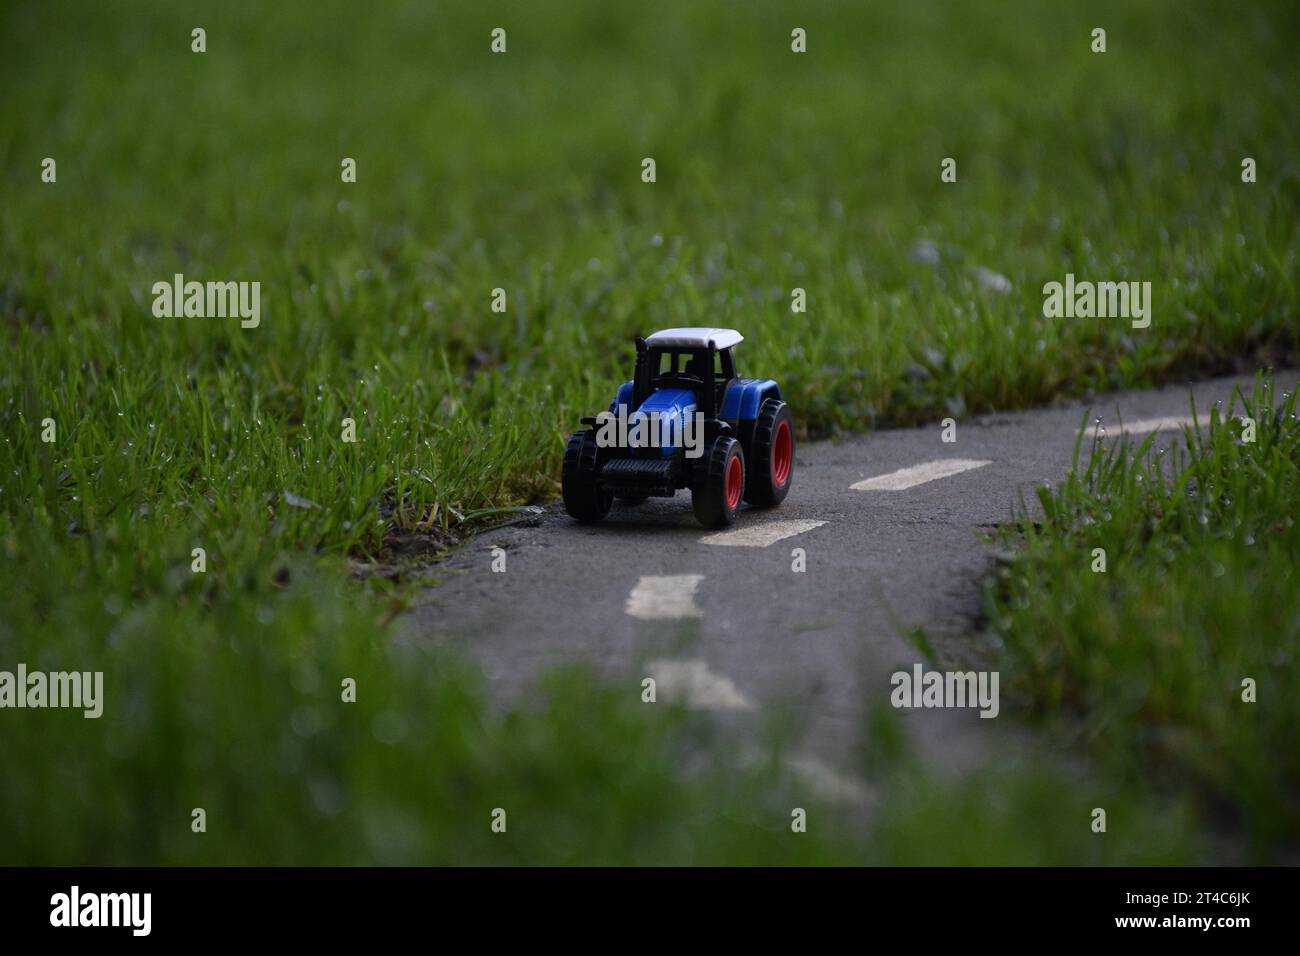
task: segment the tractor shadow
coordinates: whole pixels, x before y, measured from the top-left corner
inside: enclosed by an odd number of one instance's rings
[[[573,530],[602,535],[624,535],[632,531],[660,535],[680,534],[684,537],[698,537],[709,532],[696,520],[689,495],[679,495],[674,498],[653,498],[637,503],[615,501],[609,513],[602,521],[591,524],[582,524],[572,519],[560,508],[551,525],[555,531]]]

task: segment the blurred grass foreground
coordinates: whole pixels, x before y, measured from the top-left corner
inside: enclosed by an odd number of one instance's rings
[[[1083,9],[1036,3],[345,3],[300,5],[6,3],[0,11],[0,608],[0,668],[103,670],[110,700],[97,721],[66,711],[0,712],[0,863],[361,862],[737,862],[952,859],[929,836],[950,805],[946,791],[891,807],[890,844],[856,846],[827,833],[797,842],[763,810],[773,788],[767,775],[680,780],[671,769],[686,717],[635,718],[581,678],[556,679],[543,710],[490,719],[456,662],[388,640],[387,608],[342,584],[345,557],[375,557],[396,530],[443,530],[474,510],[554,496],[562,436],[630,374],[630,336],[671,325],[734,325],[746,335],[742,367],[780,380],[809,435],[919,421],[1293,358],[1300,350],[1296,306],[1297,6],[1103,2]],[[1018,861],[1167,860],[1187,852],[1173,815],[1121,850],[1026,831],[1066,784],[1002,781],[997,806],[958,793],[977,843]],[[1066,276],[1153,283],[1151,328],[1116,319],[1044,319],[1041,287]],[[195,280],[260,282],[262,321],[154,316],[150,289],[178,273]],[[520,838],[492,840],[488,813],[509,801]],[[356,680],[356,704],[340,704],[342,679]],[[807,53],[791,52],[793,28],[806,29]],[[1107,29],[1107,52],[1090,50],[1095,26]],[[490,52],[496,27],[507,30],[507,52]],[[341,440],[342,419],[356,422],[356,443]],[[948,156],[958,179],[939,181]]]

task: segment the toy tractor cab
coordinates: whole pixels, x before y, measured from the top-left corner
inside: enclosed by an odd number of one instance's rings
[[[696,516],[704,526],[713,528],[731,525],[743,499],[758,508],[777,505],[788,495],[794,464],[794,421],[775,381],[738,378],[732,349],[744,338],[735,330],[714,328],[667,329],[636,340],[637,353],[634,378],[620,387],[607,413],[581,421],[585,428],[571,435],[565,451],[562,477],[563,499],[568,514],[581,521],[596,522],[608,514],[613,500],[640,501],[652,496],[673,497],[678,489],[689,488]]]

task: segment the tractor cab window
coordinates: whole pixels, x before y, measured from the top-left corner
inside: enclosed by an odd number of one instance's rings
[[[734,357],[731,350],[724,350],[716,353],[714,376],[719,383],[724,383],[736,377]]]
[[[694,376],[704,382],[724,382],[736,376],[731,354],[725,351],[715,353],[712,370],[709,366],[708,352],[700,350],[672,351],[663,349],[652,363],[655,377],[678,375]]]
[[[659,353],[657,361],[653,365],[656,377],[687,374],[700,376],[699,363],[694,361],[694,352],[665,350]]]
[[[698,378],[703,382],[708,380],[707,363],[707,358],[702,355],[695,355],[693,354],[684,356],[683,373]]]
[[[692,388],[698,391],[703,387],[713,389],[715,407],[722,407],[727,384],[736,376],[734,359],[730,350],[721,350],[714,353],[711,363],[709,351],[702,349],[688,349],[682,350],[662,349],[649,356],[653,388],[678,387]]]

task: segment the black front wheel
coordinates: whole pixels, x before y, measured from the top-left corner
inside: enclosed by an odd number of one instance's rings
[[[607,515],[611,507],[613,495],[601,487],[598,480],[598,450],[594,430],[582,430],[573,434],[568,441],[564,455],[562,473],[562,497],[567,512],[574,518],[583,522],[598,522]]]
[[[745,461],[743,449],[739,442],[729,436],[719,436],[714,441],[700,464],[697,479],[692,488],[692,501],[697,520],[707,528],[722,528],[732,524],[741,503],[745,481]]]

